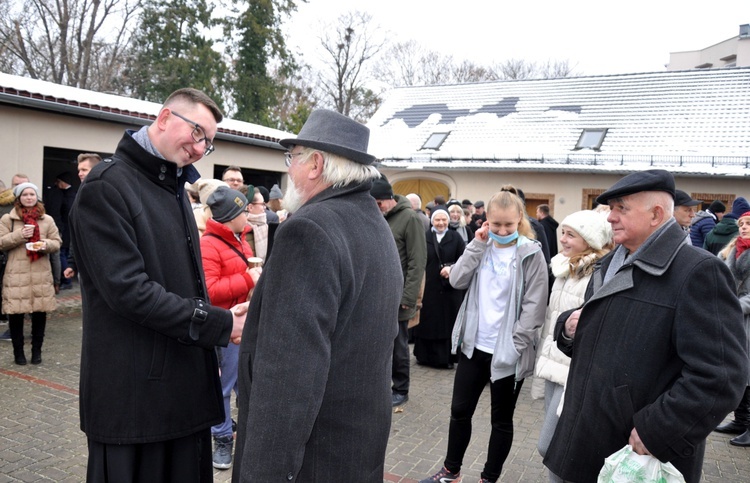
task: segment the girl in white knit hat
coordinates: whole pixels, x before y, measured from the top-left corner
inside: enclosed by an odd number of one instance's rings
[[[561,352],[553,339],[553,332],[558,317],[562,312],[582,306],[587,285],[594,270],[594,264],[613,248],[611,227],[604,214],[588,210],[583,210],[569,215],[562,221],[559,242],[563,250],[551,259],[552,274],[556,277],[552,288],[544,325],[542,329],[541,344],[535,369],[535,378],[532,388],[532,396],[536,399],[544,397],[546,414],[540,434],[537,450],[544,456],[554,433],[563,402],[564,386],[567,379],[570,362],[570,358]],[[563,481],[550,472],[549,477],[551,482]]]

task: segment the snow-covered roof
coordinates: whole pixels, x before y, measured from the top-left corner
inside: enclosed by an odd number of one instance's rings
[[[139,124],[147,124],[154,120],[158,114],[161,104],[117,95],[97,92],[24,77],[0,73],[0,103],[10,103],[72,114],[87,117],[103,118]],[[218,126],[216,138],[251,144],[257,144],[280,149],[284,149],[277,144],[279,140],[295,136],[287,132],[251,123],[230,119],[225,117]]]
[[[657,165],[688,174],[747,174],[750,161],[750,68],[721,69],[495,82],[399,88],[389,92],[381,106],[367,124],[371,128],[370,152],[378,157],[383,167],[409,169],[533,169],[538,170],[627,172]],[[575,149],[583,130],[607,130],[599,149]],[[438,149],[422,149],[433,133],[449,133]]]

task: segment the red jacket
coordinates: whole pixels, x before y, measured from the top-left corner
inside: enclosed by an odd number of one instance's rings
[[[206,284],[211,305],[228,309],[240,303],[247,301],[249,291],[255,286],[248,272],[246,259],[255,255],[245,240],[244,234],[249,228],[245,230],[239,240],[228,227],[210,218],[206,224],[206,229],[201,239],[201,252]],[[234,247],[245,255],[243,260],[227,243]]]

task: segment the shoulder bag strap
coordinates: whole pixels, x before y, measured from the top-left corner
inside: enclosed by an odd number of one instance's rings
[[[211,233],[207,233],[203,235],[206,236],[211,236],[218,239],[228,246],[229,247],[242,259],[245,264],[249,266],[249,264],[246,258],[242,252],[241,252],[234,246],[221,237],[215,234]]]

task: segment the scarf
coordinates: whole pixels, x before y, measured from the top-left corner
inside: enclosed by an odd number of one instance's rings
[[[748,248],[750,248],[750,238],[748,238],[738,237],[736,243],[736,249],[735,258],[738,259],[743,252]]]
[[[254,239],[255,255],[265,261],[267,253],[268,239],[268,227],[266,214],[265,212],[260,214],[248,214],[247,219],[248,223],[252,226],[252,231]]]
[[[34,206],[30,208],[21,208],[21,215],[24,225],[34,225],[34,231],[32,237],[26,241],[33,243],[41,240],[40,233],[40,229],[37,220],[42,216],[38,206]],[[38,251],[32,251],[27,249],[27,255],[31,260],[33,262],[43,257],[43,254]]]

